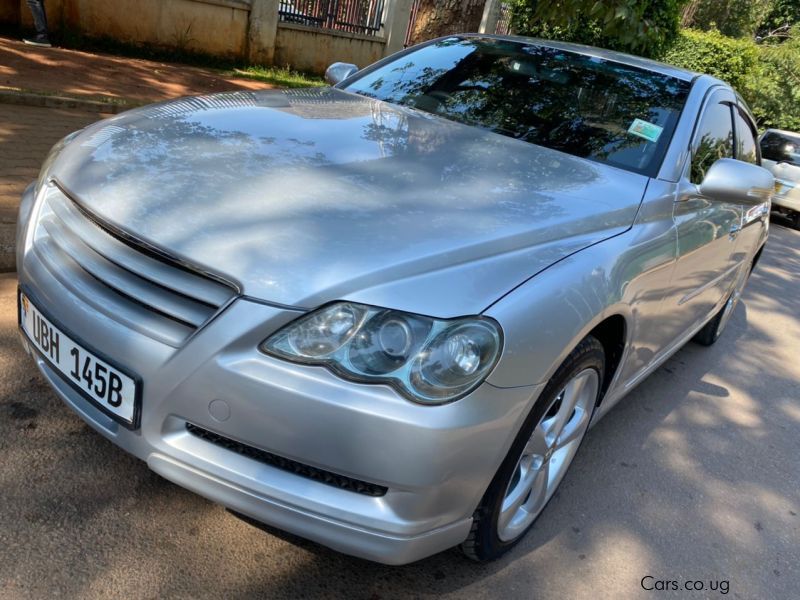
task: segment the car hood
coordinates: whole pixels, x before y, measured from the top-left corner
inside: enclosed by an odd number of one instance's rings
[[[96,123],[71,140],[49,171],[74,198],[96,216],[180,260],[232,280],[247,295],[278,304],[309,308],[338,298],[446,317],[479,312],[517,285],[563,257],[630,228],[642,197],[648,178],[479,129],[330,88],[311,90],[232,93],[185,99],[148,106]]]

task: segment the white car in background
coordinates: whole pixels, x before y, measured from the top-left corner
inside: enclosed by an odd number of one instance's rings
[[[800,229],[800,134],[776,129],[767,129],[759,140],[762,154],[762,165],[773,173],[776,183],[776,192],[772,200],[773,210],[791,219],[794,229]]]

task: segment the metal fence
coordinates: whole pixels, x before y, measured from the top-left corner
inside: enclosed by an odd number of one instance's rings
[[[406,34],[404,42],[404,47],[407,47],[411,45],[412,36],[421,0],[413,0],[409,17],[409,21],[407,27]]]
[[[382,31],[385,0],[279,0],[279,18],[281,22],[290,23],[365,35],[377,35]]]
[[[499,16],[494,33],[500,35],[508,35],[510,32],[511,8],[509,4],[502,2],[499,7]]]

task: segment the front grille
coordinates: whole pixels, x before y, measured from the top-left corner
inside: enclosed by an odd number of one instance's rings
[[[302,477],[352,492],[374,497],[384,496],[387,492],[386,487],[341,475],[300,463],[236,441],[187,422],[186,429],[192,434],[206,441],[241,455]]]
[[[231,286],[184,267],[132,239],[113,232],[69,198],[55,184],[46,188],[33,236],[33,249],[39,259],[64,286],[98,311],[140,332],[174,347],[179,347],[233,298],[237,293]]]

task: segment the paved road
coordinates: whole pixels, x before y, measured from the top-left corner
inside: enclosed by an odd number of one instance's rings
[[[727,581],[728,597],[786,599],[800,596],[800,367],[800,233],[774,225],[770,244],[723,339],[711,350],[689,344],[630,395],[593,430],[562,487],[531,535],[503,560],[480,567],[451,550],[414,565],[394,569],[347,557],[313,544],[262,531],[242,522],[218,506],[164,481],[93,432],[56,399],[20,349],[16,336],[13,275],[0,278],[0,598],[52,597],[109,598],[201,597],[248,598],[342,597],[371,599],[405,597],[550,598],[717,598],[721,592],[643,592],[639,582],[648,575],[660,580]]]

